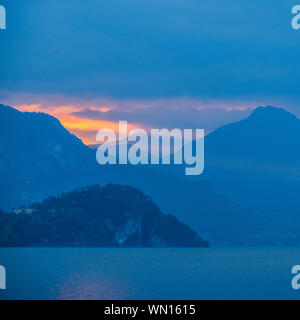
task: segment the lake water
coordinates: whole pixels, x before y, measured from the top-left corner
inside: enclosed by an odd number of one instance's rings
[[[7,291],[0,290],[0,299],[300,299],[300,291],[293,290],[291,286],[292,275],[291,270],[293,265],[300,264],[300,248],[219,248],[197,249],[101,249],[80,248],[70,249],[28,249],[18,248],[8,249],[0,248],[0,264],[6,268],[7,276]]]

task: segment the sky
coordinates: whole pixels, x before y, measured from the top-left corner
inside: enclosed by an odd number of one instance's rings
[[[59,118],[65,127],[88,143],[95,143],[95,132],[103,127],[114,128],[118,120],[125,120],[139,127],[152,128],[205,128],[208,132],[223,124],[245,118],[255,106],[272,105],[284,107],[300,117],[300,89],[300,31],[291,29],[292,7],[300,2],[296,0],[200,0],[50,0],[0,0],[7,10],[7,30],[0,30],[0,103],[13,106],[23,111],[40,111],[49,113]]]

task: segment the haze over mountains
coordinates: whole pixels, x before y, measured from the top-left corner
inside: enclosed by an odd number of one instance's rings
[[[151,197],[163,212],[173,214],[206,238],[217,244],[236,244],[241,245],[285,243],[300,243],[297,217],[298,207],[295,205],[299,175],[299,158],[300,120],[285,110],[271,107],[257,109],[246,119],[220,128],[206,137],[205,144],[205,170],[203,176],[188,178],[181,174],[181,167],[176,167],[172,174],[138,166],[101,166],[96,163],[95,151],[85,146],[80,140],[63,128],[58,120],[48,115],[33,113],[22,113],[10,107],[0,106],[0,132],[1,136],[0,147],[1,156],[0,163],[1,185],[0,208],[7,210],[14,207],[42,200],[48,196],[93,184],[119,183],[136,187]],[[272,206],[273,190],[284,205],[274,213]],[[283,214],[293,228],[285,224],[285,235],[280,227]],[[288,202],[290,209],[287,216],[285,206]]]
[[[258,107],[247,119],[221,127],[209,135],[206,140],[206,171],[201,179],[208,179],[216,185],[217,190],[246,207],[251,208],[264,222],[264,232],[277,243],[292,244],[300,244],[300,121],[297,117],[281,108],[269,107]]]
[[[259,107],[247,118],[238,122],[221,127],[209,135],[206,140],[206,171],[203,177],[211,180],[216,184],[217,188],[222,188],[225,194],[230,193],[232,197],[240,202],[250,203],[256,200],[260,205],[268,203],[270,199],[274,201],[274,194],[278,196],[285,202],[287,198],[291,199],[296,195],[295,190],[299,187],[300,177],[300,121],[297,117],[281,108],[269,107]],[[289,194],[282,195],[283,191]],[[247,193],[251,191],[252,197]]]
[[[194,180],[207,179],[213,183],[221,193],[229,196],[236,201],[250,205],[264,205],[274,200],[274,193],[281,197],[276,200],[285,202],[295,198],[300,186],[300,120],[295,116],[282,108],[268,106],[256,108],[248,118],[221,127],[205,137],[205,170],[201,176],[185,177]],[[179,166],[160,168],[184,178],[184,169]],[[282,190],[287,193],[282,197]]]
[[[96,162],[95,151],[87,147],[78,139],[62,127],[58,120],[48,115],[36,113],[22,113],[10,107],[0,106],[1,134],[1,154],[0,173],[3,178],[0,182],[1,186],[0,208],[4,210],[41,201],[50,195],[54,195],[80,187],[96,184],[104,185],[108,183],[116,183],[128,185],[138,188],[151,197],[161,210],[167,214],[171,213],[201,234],[207,234],[209,239],[222,239],[222,241],[231,242],[240,237],[241,232],[245,233],[252,232],[250,214],[238,205],[218,194],[210,183],[206,181],[198,181],[192,182],[173,176],[159,173],[152,169],[137,166],[101,166]],[[235,221],[235,225],[232,229],[232,221]]]
[[[262,222],[264,233],[271,241],[277,244],[300,244],[300,226],[300,120],[295,116],[284,109],[270,106],[256,108],[248,118],[221,127],[205,137],[205,169],[203,175],[196,177],[184,177],[184,168],[175,165],[169,168],[161,167],[163,171],[167,170],[178,176],[194,181],[206,179],[215,185],[218,192],[247,208]]]

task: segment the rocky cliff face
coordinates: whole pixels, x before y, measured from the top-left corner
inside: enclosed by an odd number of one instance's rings
[[[96,185],[89,187],[83,188],[55,197],[48,198],[41,203],[34,204],[30,209],[15,213],[0,214],[0,246],[89,246],[112,247],[204,247],[208,245],[191,229],[171,215],[164,215],[152,201],[140,191],[131,187],[116,185],[108,185],[102,188]]]

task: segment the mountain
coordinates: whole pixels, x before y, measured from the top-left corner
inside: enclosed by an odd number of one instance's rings
[[[54,196],[63,192],[67,192],[79,187],[97,184],[104,185],[108,183],[114,183],[131,186],[137,188],[152,198],[163,212],[171,213],[208,239],[221,244],[244,244],[249,242],[253,232],[255,239],[258,228],[257,221],[253,222],[252,214],[227,198],[217,193],[213,185],[207,181],[191,181],[171,175],[158,172],[152,168],[145,168],[141,166],[122,166],[112,165],[100,166],[96,161],[95,151],[87,147],[77,138],[66,130],[56,118],[40,113],[23,113],[9,107],[0,106],[0,126],[1,130],[0,153],[0,186],[1,190],[0,199],[0,208],[7,210],[19,206],[41,201],[50,195]]]
[[[291,201],[296,197],[299,191],[300,175],[300,120],[294,115],[281,108],[269,106],[256,108],[246,119],[220,127],[205,137],[205,169],[203,175],[190,177],[185,176],[183,166],[172,166],[168,168],[160,167],[161,171],[170,173],[194,181],[206,179],[213,182],[219,192],[239,203],[250,205],[254,203],[260,206],[269,203],[275,199],[282,202]]]
[[[249,117],[238,122],[221,127],[209,135],[206,139],[206,171],[202,178],[207,178],[215,183],[218,189],[238,202],[250,204],[254,201],[260,206],[276,199],[280,202],[292,201],[298,193],[299,189],[300,175],[300,120],[292,114],[281,108],[268,106],[255,109]]]
[[[55,197],[48,198],[41,203],[37,203],[17,213],[0,213],[0,246],[44,246],[67,247],[71,246],[108,247],[207,247],[208,243],[202,240],[195,232],[172,216],[163,214],[151,200],[138,190],[127,186],[109,185],[102,188],[96,185],[80,189]]]
[[[201,179],[208,179],[214,183],[219,192],[250,209],[261,219],[265,236],[275,244],[283,245],[300,245],[300,239],[300,120],[294,115],[284,109],[269,106],[264,108],[260,107],[254,110],[252,114],[247,118],[220,128],[208,136],[206,140],[206,171]]]
[[[180,166],[170,166],[167,172],[191,181],[208,180],[215,185],[217,192],[232,200],[251,211],[253,215],[252,224],[255,220],[259,221],[260,229],[258,239],[262,237],[271,244],[286,245],[300,245],[300,239],[300,121],[296,116],[281,108],[269,106],[256,108],[246,119],[220,127],[205,138],[205,169],[203,175],[191,177],[184,176],[184,168]],[[161,167],[164,173],[166,168]]]
[[[300,154],[300,121],[297,117],[281,108],[277,108],[268,106],[270,107],[260,107],[254,110],[251,115],[247,118],[238,122],[226,125],[216,130],[207,137],[206,142],[207,159],[208,165],[239,168],[246,167],[251,167],[257,171],[263,171],[267,170],[274,175],[282,176],[293,175],[289,178],[300,178],[300,174],[299,170],[300,164],[299,158]]]
[[[80,182],[77,175],[74,182],[74,176],[80,169],[80,176],[83,183],[87,182],[82,178],[86,169],[82,165],[91,166],[91,157],[87,154],[85,145],[77,138],[66,130],[57,119],[46,114],[40,113],[22,113],[12,108],[0,105],[0,162],[1,186],[0,203],[2,208],[6,209],[13,206],[29,203],[33,200],[42,199],[57,188],[63,190],[65,187],[75,185]]]

